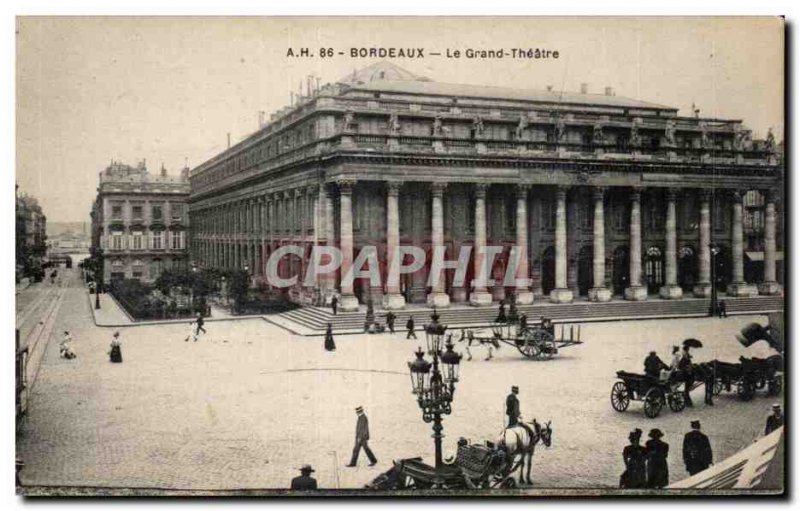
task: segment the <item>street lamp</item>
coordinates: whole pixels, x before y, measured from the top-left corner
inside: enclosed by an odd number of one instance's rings
[[[423,351],[419,347],[415,354],[417,359],[408,363],[412,384],[412,393],[416,395],[418,404],[421,410],[424,422],[428,423],[433,422],[433,435],[435,447],[435,466],[438,470],[443,466],[442,455],[442,442],[443,436],[442,415],[450,415],[455,388],[455,384],[458,380],[458,372],[461,355],[453,351],[453,344],[447,341],[446,352],[441,352],[442,343],[447,327],[438,323],[438,314],[434,311],[431,317],[434,321],[425,327],[426,340],[428,351],[433,360],[432,364],[425,360]],[[440,359],[442,367],[440,372]]]
[[[716,257],[720,250],[715,244],[711,243],[709,245],[711,262],[710,260],[711,270],[710,275],[711,285],[711,289],[709,311],[709,316],[714,317],[717,313],[717,296]]]

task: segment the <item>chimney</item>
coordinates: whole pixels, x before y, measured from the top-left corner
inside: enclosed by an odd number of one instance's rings
[[[614,92],[612,87],[606,86],[605,89],[605,96],[614,96]]]
[[[167,171],[162,161],[160,172],[161,177],[166,177],[167,175]]]
[[[547,84],[546,89],[548,92],[552,92],[553,87],[552,85],[548,85]]]
[[[262,110],[258,112],[258,125],[259,129],[263,127],[265,123],[265,111]]]
[[[588,92],[588,83],[581,83],[580,86],[580,93],[583,94],[587,94]]]
[[[227,148],[230,149],[231,144],[230,133],[229,131],[227,134]]]

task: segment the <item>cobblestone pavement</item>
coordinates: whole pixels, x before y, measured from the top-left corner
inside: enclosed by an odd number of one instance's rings
[[[25,460],[24,485],[78,485],[190,489],[285,488],[301,464],[312,463],[321,487],[331,488],[340,487],[359,488],[390,467],[391,460],[421,455],[432,464],[433,450],[430,426],[424,423],[412,394],[406,363],[421,341],[405,341],[403,334],[341,336],[334,355],[323,351],[322,339],[298,337],[259,319],[207,324],[208,335],[198,342],[184,342],[189,324],[141,326],[120,329],[124,364],[110,364],[107,353],[113,329],[94,327],[83,287],[70,288],[57,319],[56,332],[67,328],[74,334],[77,360],[59,359],[56,342],[50,342],[31,400],[30,416],[18,440],[18,454]],[[743,349],[732,336],[745,324],[761,317],[588,324],[581,331],[586,344],[562,350],[558,357],[548,362],[527,361],[511,346],[503,346],[489,362],[479,356],[463,363],[452,415],[445,418],[445,458],[454,454],[456,440],[462,436],[475,440],[496,439],[503,426],[505,397],[512,384],[519,385],[523,418],[553,421],[554,446],[536,449],[533,476],[536,488],[616,486],[622,469],[621,452],[631,429],[660,427],[671,447],[669,462],[672,482],[686,477],[680,457],[682,439],[691,419],[700,418],[719,461],[751,442],[761,433],[771,400],[760,396],[745,404],[732,395],[721,395],[713,409],[702,404],[702,388],[694,392],[695,408],[679,414],[666,410],[656,419],[646,419],[640,403],[633,403],[625,414],[611,409],[608,396],[617,370],[640,371],[643,358],[654,348],[666,360],[670,347],[688,336],[700,338],[707,347],[696,351],[696,361],[717,358],[734,361],[740,355],[764,355],[764,346]],[[371,469],[363,455],[356,469],[347,468],[355,431],[355,406],[363,405],[370,420],[371,446],[380,463]]]

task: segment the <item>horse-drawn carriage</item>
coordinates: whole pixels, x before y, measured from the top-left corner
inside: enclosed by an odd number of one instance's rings
[[[492,326],[489,331],[483,330],[476,331],[469,329],[463,329],[461,336],[458,340],[467,342],[467,351],[470,356],[469,347],[476,342],[480,345],[485,345],[489,347],[491,359],[491,347],[500,348],[502,343],[515,347],[526,358],[537,360],[548,360],[558,353],[559,349],[575,345],[582,344],[580,325],[560,325],[560,335],[557,336],[556,327],[551,323],[546,322],[542,324],[529,326],[512,323],[498,323]]]
[[[610,397],[612,406],[617,412],[624,412],[628,407],[631,401],[643,401],[645,415],[649,418],[656,418],[666,404],[674,412],[681,412],[686,406],[683,392],[680,388],[681,383],[672,379],[664,380],[651,376],[622,371],[618,371],[616,376],[620,379],[613,384]]]
[[[497,443],[487,442],[480,444],[472,444],[463,438],[458,441],[456,456],[438,469],[425,463],[418,457],[394,461],[391,469],[376,478],[365,487],[372,490],[459,489],[508,489],[518,487],[513,473],[519,469],[519,484],[524,483],[523,472],[527,465],[527,482],[531,484],[530,473],[534,448],[540,441],[547,447],[551,446],[552,432],[549,421],[543,426],[534,420],[530,425],[519,424],[506,429]]]
[[[718,395],[724,390],[730,392],[735,385],[737,396],[743,401],[750,401],[757,391],[767,387],[766,395],[773,396],[780,394],[782,387],[782,373],[783,359],[779,354],[765,359],[753,357],[753,358],[740,357],[740,363],[730,363],[717,360],[713,360],[704,364],[707,371],[712,371],[714,379],[714,394]]]

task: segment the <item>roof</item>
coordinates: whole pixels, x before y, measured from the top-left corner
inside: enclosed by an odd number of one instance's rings
[[[581,104],[586,105],[652,109],[676,111],[679,109],[674,107],[612,95],[569,92],[549,91],[469,84],[457,84],[431,81],[430,79],[414,74],[388,62],[380,62],[353,73],[339,82],[359,90],[459,97],[514,100],[550,103]]]

